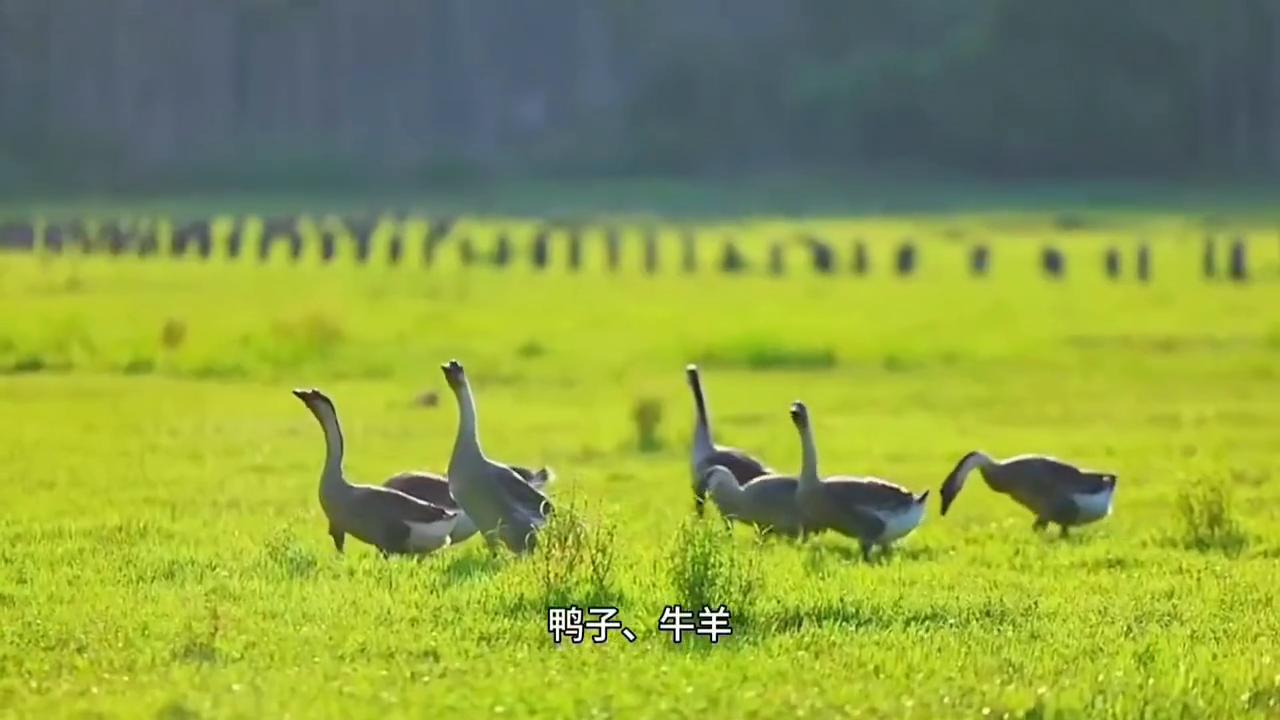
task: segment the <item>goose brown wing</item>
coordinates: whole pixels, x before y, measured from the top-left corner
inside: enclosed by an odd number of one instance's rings
[[[413,471],[399,473],[386,481],[382,486],[393,489],[422,501],[445,508],[456,509],[458,505],[449,490],[447,478],[433,473]]]
[[[743,484],[757,477],[771,473],[769,468],[760,461],[741,450],[734,448],[720,447],[705,457],[700,464],[700,469],[704,470],[715,465],[720,465],[729,469],[739,483]]]
[[[877,478],[867,477],[852,477],[838,476],[824,480],[824,485],[831,489],[828,491],[844,505],[851,505],[878,511],[890,511],[901,510],[915,502],[913,495],[903,487]]]
[[[498,488],[505,501],[503,505],[518,507],[526,514],[541,516],[549,515],[552,509],[550,501],[545,494],[522,479],[516,471],[503,465],[500,472],[494,473]]]
[[[791,476],[785,476],[769,474],[760,476],[743,485],[743,490],[749,494],[752,503],[761,503],[772,506],[794,505],[798,484],[798,478]]]
[[[393,489],[365,486],[353,499],[352,504],[355,511],[361,514],[382,520],[409,523],[431,523],[447,519],[456,515],[455,511],[416,498]]]
[[[1056,492],[1072,494],[1094,494],[1107,489],[1115,478],[1112,474],[1093,471],[1085,471],[1052,457],[1034,456],[1007,461],[1004,465],[1005,469],[1014,473],[1037,478],[1038,482],[1048,485]]]

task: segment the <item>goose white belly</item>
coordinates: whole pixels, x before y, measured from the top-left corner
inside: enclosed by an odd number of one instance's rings
[[[1089,494],[1082,493],[1071,496],[1078,509],[1076,524],[1085,524],[1099,520],[1109,515],[1111,511],[1114,487],[1101,492]]]
[[[926,504],[922,502],[913,502],[910,506],[898,511],[883,511],[876,514],[885,522],[885,529],[877,540],[878,543],[888,543],[901,538],[909,534],[917,528],[923,519]]]
[[[453,517],[429,523],[421,523],[407,522],[410,532],[405,544],[410,551],[417,552],[426,552],[435,550],[450,544],[450,533],[456,524],[457,518]]]

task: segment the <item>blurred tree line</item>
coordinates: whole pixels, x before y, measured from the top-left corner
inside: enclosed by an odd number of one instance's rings
[[[586,176],[830,171],[855,172],[904,167],[1002,178],[1256,176],[1280,172],[1280,0],[658,0],[541,0],[529,3],[478,0],[0,0],[0,188],[191,186],[445,180],[505,172]]]

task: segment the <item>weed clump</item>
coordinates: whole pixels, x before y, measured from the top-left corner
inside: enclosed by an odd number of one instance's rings
[[[616,592],[613,586],[613,573],[615,562],[615,540],[616,530],[612,522],[605,520],[589,523],[580,509],[574,504],[557,506],[537,535],[535,562],[546,607],[562,607],[570,605],[587,606],[606,604],[616,599]]]
[[[170,351],[176,350],[184,344],[187,336],[187,326],[185,322],[179,319],[171,318],[166,320],[161,329],[160,340],[162,347]]]
[[[1248,546],[1248,535],[1234,513],[1229,489],[1221,483],[1200,483],[1180,493],[1177,499],[1179,530],[1177,539],[1183,547],[1201,552],[1221,552],[1234,556],[1239,554]]]
[[[662,418],[662,405],[659,400],[651,398],[643,398],[637,400],[633,410],[632,417],[636,427],[638,449],[642,452],[654,452],[662,449],[662,441],[658,435],[657,430]]]
[[[717,608],[724,604],[733,614],[735,626],[742,623],[751,613],[759,587],[758,554],[741,552],[733,545],[732,531],[726,523],[715,521],[708,522],[689,517],[681,524],[667,559],[667,575],[676,601],[683,607],[696,612],[704,607]]]

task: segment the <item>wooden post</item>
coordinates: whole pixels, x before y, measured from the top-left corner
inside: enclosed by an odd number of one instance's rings
[[[43,246],[50,252],[54,254],[61,254],[64,249],[64,240],[62,226],[53,224],[46,223],[43,229]]]
[[[1203,274],[1206,279],[1211,279],[1217,277],[1217,257],[1216,242],[1212,236],[1207,236],[1204,240],[1204,244],[1202,256],[1202,266]]]
[[[470,267],[475,262],[475,254],[470,236],[464,235],[457,240],[460,264],[464,267]]]
[[[1237,237],[1233,242],[1230,248],[1229,267],[1229,277],[1236,282],[1244,282],[1248,280],[1246,244],[1242,237]]]
[[[988,274],[990,266],[990,251],[987,245],[977,245],[972,248],[970,256],[970,268],[971,274],[978,277],[982,277]]]
[[[696,272],[697,266],[696,241],[696,229],[689,228],[683,231],[681,235],[682,253],[682,268],[685,273],[692,273]]]
[[[1110,279],[1114,280],[1119,279],[1121,272],[1121,257],[1119,251],[1113,247],[1109,247],[1104,254],[1104,267],[1105,273]]]
[[[777,276],[781,276],[785,274],[785,258],[783,245],[779,242],[775,242],[770,246],[769,261],[769,268],[770,274]]]
[[[372,245],[372,238],[380,221],[376,218],[358,218],[346,224],[351,230],[355,248],[355,258],[358,264],[366,264],[371,253]]]
[[[580,269],[582,261],[582,246],[581,229],[576,225],[569,227],[567,240],[568,244],[568,266],[570,270],[575,272]]]
[[[424,266],[430,267],[434,261],[435,249],[446,237],[451,231],[456,222],[456,217],[446,216],[431,221],[428,226],[428,230],[423,241],[422,259]]]
[[[392,236],[389,241],[388,248],[388,260],[390,265],[394,266],[398,266],[402,258],[403,252],[403,242],[399,231],[397,230]]]
[[[804,239],[811,253],[812,264],[815,271],[820,274],[829,274],[833,271],[834,261],[834,254],[829,245],[818,238],[813,236],[808,236]]]
[[[896,265],[898,274],[902,276],[908,276],[914,273],[916,262],[916,250],[914,244],[907,240],[898,248]]]
[[[545,228],[540,228],[533,239],[532,246],[532,262],[535,269],[540,270],[544,269],[548,261],[549,254],[548,249],[548,237],[549,231]]]
[[[609,227],[605,232],[606,254],[606,261],[608,269],[612,272],[616,272],[619,268],[621,251],[620,244],[620,233],[615,227]]]
[[[1150,249],[1148,244],[1142,243],[1137,250],[1136,265],[1136,276],[1139,281],[1145,283],[1149,281],[1151,273],[1151,262]]]
[[[496,267],[504,267],[510,262],[511,256],[511,242],[507,232],[505,230],[499,232],[495,245],[492,262]]]
[[[243,245],[241,226],[238,220],[232,227],[228,237],[227,248],[228,258],[234,260],[238,259],[242,253]]]
[[[659,266],[659,249],[657,232],[652,228],[646,228],[644,235],[644,263],[645,269],[648,274],[653,274],[657,273]]]
[[[851,268],[855,275],[865,275],[869,270],[869,256],[865,244],[859,240],[854,242],[852,253]]]
[[[735,273],[740,272],[746,269],[747,265],[731,238],[727,238],[724,243],[721,264],[721,271],[728,273]]]
[[[1059,279],[1065,272],[1065,260],[1060,251],[1052,247],[1045,247],[1042,252],[1042,266],[1044,273],[1052,279]]]

